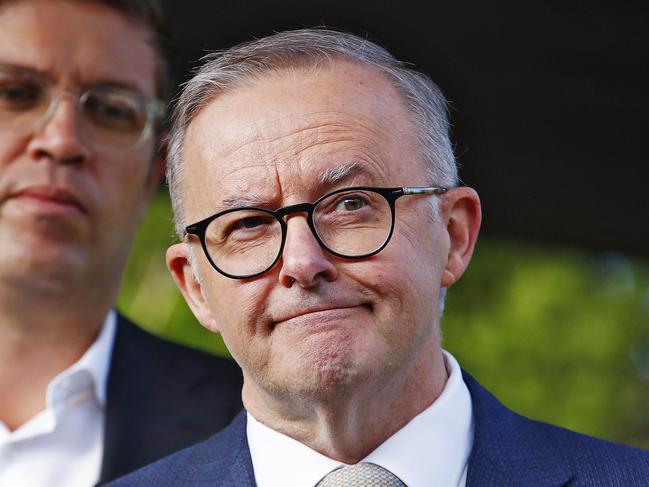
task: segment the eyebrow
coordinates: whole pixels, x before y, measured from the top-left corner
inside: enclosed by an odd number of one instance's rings
[[[137,84],[126,80],[123,81],[109,78],[105,78],[91,83],[84,82],[76,85],[83,89],[93,88],[96,87],[125,90],[136,93],[141,96],[148,98],[140,89]],[[58,79],[50,73],[49,70],[34,66],[17,63],[4,63],[0,61],[0,65],[14,71],[19,74],[41,79],[47,79],[49,82],[56,83]]]
[[[263,207],[267,206],[267,201],[261,197],[257,197],[253,195],[247,195],[249,196],[238,198],[227,198],[222,200],[220,204],[222,206],[218,210],[220,211],[224,209],[238,208],[249,207]]]
[[[351,162],[332,168],[325,170],[318,179],[319,186],[328,187],[334,186],[344,181],[359,175],[373,175],[372,171],[369,169],[367,164],[359,161],[351,161]],[[217,211],[235,208],[254,207],[265,208],[269,206],[268,201],[263,198],[251,194],[238,198],[226,198],[221,201]]]
[[[91,87],[106,88],[122,90],[129,91],[137,94],[145,98],[150,98],[141,91],[139,87],[132,83],[124,81],[116,81],[113,80],[109,81],[98,81],[100,82],[90,84],[85,86],[86,88]],[[150,97],[156,97],[154,95]]]
[[[322,186],[333,186],[341,182],[359,175],[370,175],[373,173],[368,169],[367,165],[358,161],[352,161],[352,162],[339,166],[325,170],[319,177],[319,184]]]
[[[13,73],[19,75],[42,79],[46,79],[53,82],[55,81],[55,78],[45,70],[39,69],[35,67],[21,64],[19,63],[6,63],[0,61],[0,67],[4,68]]]

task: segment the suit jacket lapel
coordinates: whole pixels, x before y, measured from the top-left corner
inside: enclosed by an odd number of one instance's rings
[[[203,443],[193,452],[191,472],[186,476],[179,479],[181,485],[190,485],[198,487],[255,487],[254,472],[247,439],[246,427],[247,421],[246,412],[242,411],[227,428]]]
[[[516,414],[499,403],[496,398],[483,388],[467,373],[463,372],[464,379],[471,393],[475,427],[473,448],[469,460],[467,480],[467,487],[478,486],[482,487],[510,485],[519,485],[529,487],[553,487],[564,486],[572,477],[571,468],[555,454],[553,446],[538,424]]]
[[[232,450],[232,457],[229,463],[231,465],[229,473],[226,477],[222,487],[255,487],[254,472],[248,444],[246,428],[247,422],[246,412],[242,411],[233,422],[235,437],[239,447]]]
[[[190,401],[191,389],[202,381],[207,372],[199,366],[189,361],[174,362],[173,357],[160,357],[163,353],[169,354],[168,348],[160,349],[160,345],[123,317],[119,316],[108,385],[105,425],[104,450],[100,483],[116,476],[120,476],[186,445],[176,443],[181,438],[186,438],[197,432],[216,431],[215,425],[210,423],[210,419],[192,410]]]

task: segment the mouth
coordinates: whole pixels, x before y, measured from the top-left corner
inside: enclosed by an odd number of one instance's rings
[[[28,206],[42,213],[52,214],[67,213],[72,212],[86,214],[87,210],[81,202],[73,193],[66,189],[50,186],[35,186],[25,188],[12,192],[7,199],[15,201]]]
[[[314,326],[321,325],[350,318],[355,313],[361,311],[372,311],[372,306],[368,303],[359,303],[361,304],[324,306],[320,307],[306,308],[289,313],[277,319],[273,320],[273,327],[281,323],[290,323],[296,325],[301,325]]]

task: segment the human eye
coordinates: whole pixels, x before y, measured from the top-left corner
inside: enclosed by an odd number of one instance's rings
[[[347,195],[343,197],[336,201],[335,210],[338,211],[357,211],[362,209],[367,206],[367,200],[360,195]]]
[[[92,90],[86,95],[83,104],[84,112],[92,122],[101,127],[116,130],[140,130],[146,121],[146,110],[142,103],[133,95],[116,92]]]
[[[370,211],[376,206],[375,198],[371,192],[365,191],[352,191],[337,193],[323,200],[320,206],[322,211],[326,213],[341,215],[346,215],[357,214]]]
[[[242,218],[235,222],[231,230],[234,231],[243,231],[252,230],[256,228],[262,227],[269,224],[270,217],[260,216],[251,216]]]
[[[381,203],[379,195],[370,191],[356,190],[351,191],[335,193],[323,199],[318,205],[314,213],[314,218],[318,227],[323,225],[331,227],[355,226],[376,220],[384,210],[385,203]]]
[[[0,109],[7,111],[21,111],[29,109],[35,106],[38,102],[42,95],[42,89],[36,82],[18,78],[8,78],[0,77]]]
[[[243,241],[262,238],[277,227],[278,223],[272,215],[263,213],[244,211],[240,212],[238,211],[229,214],[220,225],[220,234],[222,241]]]

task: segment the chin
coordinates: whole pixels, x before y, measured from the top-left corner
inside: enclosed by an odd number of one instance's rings
[[[292,372],[286,375],[292,379],[285,385],[291,392],[300,396],[323,399],[333,395],[339,397],[346,389],[354,387],[358,382],[359,376],[355,361],[349,350],[334,350],[320,349],[301,356],[299,360],[295,360],[286,365]]]
[[[73,280],[74,276],[80,274],[83,267],[82,260],[78,255],[71,255],[67,252],[49,252],[40,254],[26,253],[13,254],[9,259],[3,258],[0,272],[24,289],[31,288],[44,290],[48,289],[53,290],[67,288]]]

